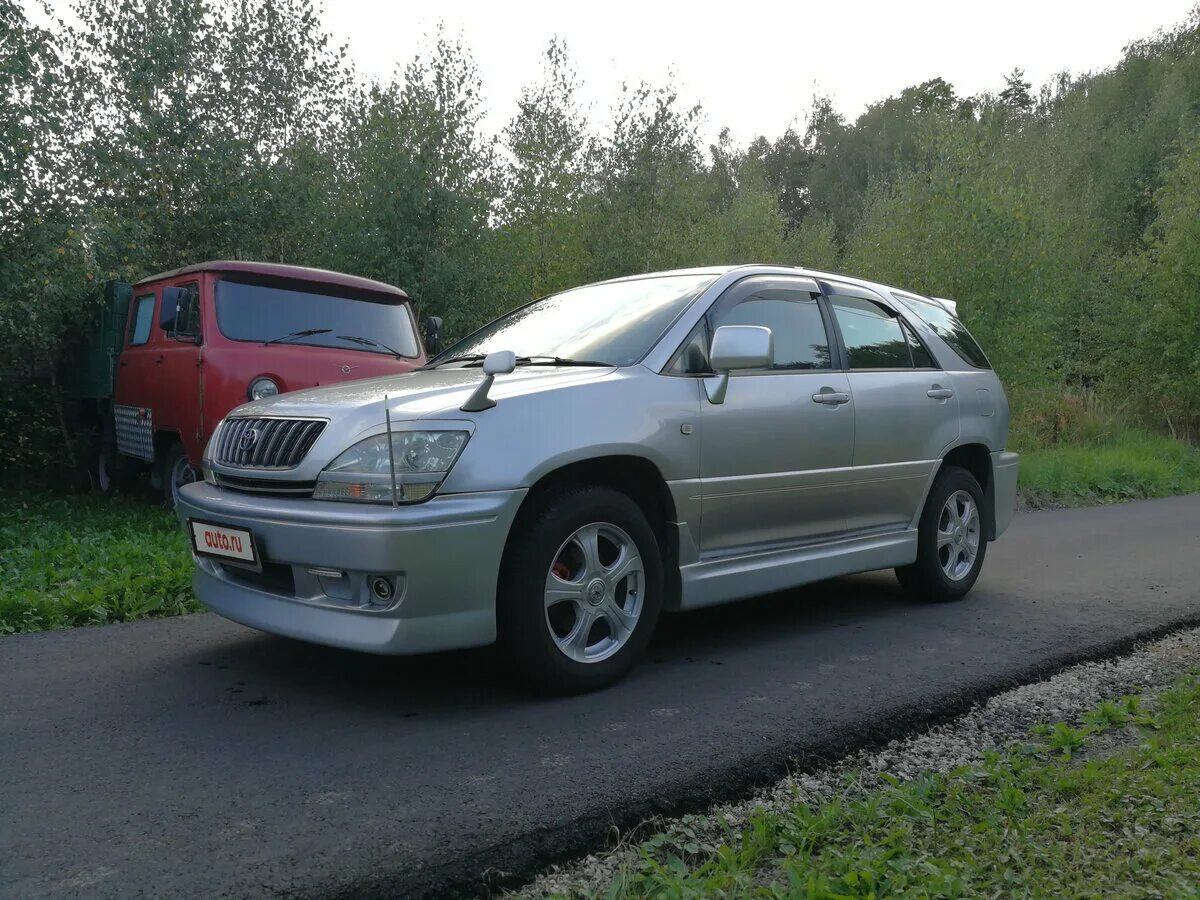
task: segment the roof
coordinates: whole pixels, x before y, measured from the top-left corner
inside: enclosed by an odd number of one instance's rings
[[[215,260],[195,264],[149,276],[138,281],[139,285],[182,275],[210,271],[246,274],[341,286],[355,290],[404,299],[408,299],[408,295],[398,287],[370,279],[322,269],[274,263],[225,260]]]

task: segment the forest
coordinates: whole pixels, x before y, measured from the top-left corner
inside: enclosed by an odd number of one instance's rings
[[[64,347],[91,323],[105,279],[129,280],[212,257],[268,260],[338,269],[400,285],[454,337],[533,297],[587,281],[678,266],[773,261],[852,273],[954,300],[1011,391],[1018,448],[1095,441],[1127,427],[1190,442],[1200,436],[1200,6],[1182,23],[1136,40],[1104,71],[1062,74],[1036,87],[1018,69],[997,75],[994,91],[966,97],[939,77],[881,99],[852,121],[828,98],[778,95],[795,106],[797,127],[739,144],[724,131],[707,147],[705,113],[671,84],[622,85],[609,108],[593,115],[580,101],[581,76],[562,40],[548,42],[539,79],[528,85],[496,134],[485,129],[486,90],[467,46],[446,30],[430,34],[387,81],[362,78],[345,48],[335,46],[311,0],[79,0],[70,24],[28,16],[14,0],[0,0],[0,470],[35,471],[61,457],[62,403],[56,378]]]

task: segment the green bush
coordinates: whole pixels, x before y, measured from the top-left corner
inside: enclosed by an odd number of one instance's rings
[[[0,504],[6,512],[0,527],[0,632],[18,632],[137,619],[149,616],[176,614],[200,609],[189,588],[193,566],[183,530],[173,515],[139,497],[107,498],[95,494],[48,498],[27,492],[0,493]]]

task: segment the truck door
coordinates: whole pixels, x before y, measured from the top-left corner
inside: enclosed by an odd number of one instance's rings
[[[188,457],[197,466],[203,451],[204,425],[202,415],[201,327],[199,311],[199,282],[192,280],[164,284],[160,290],[160,310],[157,325],[158,349],[151,363],[154,383],[151,392],[154,399],[155,430],[177,433]]]

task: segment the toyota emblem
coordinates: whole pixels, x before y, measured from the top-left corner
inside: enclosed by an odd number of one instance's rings
[[[258,434],[257,429],[252,427],[243,432],[239,440],[239,446],[241,450],[249,450],[253,448],[257,442],[258,438]]]

